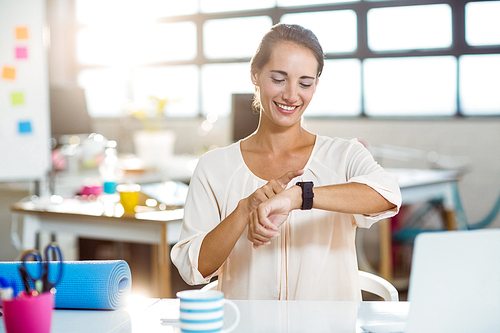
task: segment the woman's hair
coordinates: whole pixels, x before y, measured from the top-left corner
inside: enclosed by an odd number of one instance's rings
[[[324,64],[324,54],[321,46],[316,36],[312,31],[301,26],[300,25],[279,23],[275,25],[265,34],[260,43],[254,56],[251,61],[251,73],[254,73],[261,69],[269,62],[274,46],[281,42],[291,42],[308,49],[314,54],[318,63],[317,74],[318,78],[321,75]],[[253,105],[254,110],[259,111],[261,105],[256,91],[254,98]]]

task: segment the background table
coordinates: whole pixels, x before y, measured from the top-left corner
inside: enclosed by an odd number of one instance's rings
[[[443,204],[446,214],[446,224],[448,229],[461,229],[461,224],[457,222],[455,214],[456,207],[454,199],[454,191],[460,178],[460,174],[458,170],[407,169],[391,169],[387,168],[386,171],[397,174],[402,196],[402,204],[405,205],[420,203],[434,199],[443,199]],[[391,281],[393,277],[392,272],[392,238],[390,221],[389,219],[378,222],[379,232],[379,242],[380,264],[378,270],[378,274],[387,280]],[[363,242],[357,242],[357,250],[360,268],[366,271],[375,272],[364,255]]]
[[[21,243],[23,249],[42,248],[54,238],[64,235],[75,241],[80,237],[127,242],[134,242],[154,245],[152,249],[152,259],[154,263],[152,269],[153,284],[151,288],[153,294],[162,297],[171,297],[171,281],[169,251],[168,245],[177,241],[183,215],[183,209],[177,209],[161,211],[155,211],[119,216],[104,216],[101,202],[87,202],[76,199],[66,199],[61,204],[47,205],[38,205],[32,202],[22,202],[11,206],[13,225],[17,225],[18,215],[22,216],[22,238]],[[78,254],[65,251],[65,260],[78,260]],[[38,233],[46,236],[37,238]]]

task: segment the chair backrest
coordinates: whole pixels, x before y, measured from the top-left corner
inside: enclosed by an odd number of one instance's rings
[[[384,279],[376,275],[366,272],[362,271],[358,271],[359,275],[359,281],[361,290],[366,291],[381,297],[385,301],[399,301],[399,295],[397,290],[391,283]],[[211,282],[201,288],[201,291],[205,291],[213,289],[218,285],[218,280]]]
[[[399,301],[399,295],[397,290],[391,283],[379,276],[363,271],[358,271],[359,275],[360,290],[366,291],[381,297],[385,301]]]

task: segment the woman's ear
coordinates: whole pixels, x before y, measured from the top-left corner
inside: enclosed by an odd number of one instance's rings
[[[257,85],[257,72],[251,72],[251,79],[253,84],[256,85]]]

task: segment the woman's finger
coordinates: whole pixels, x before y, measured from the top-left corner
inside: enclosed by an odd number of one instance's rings
[[[283,189],[285,189],[289,182],[293,179],[303,174],[304,172],[304,170],[294,170],[288,172],[277,180],[280,184]]]

